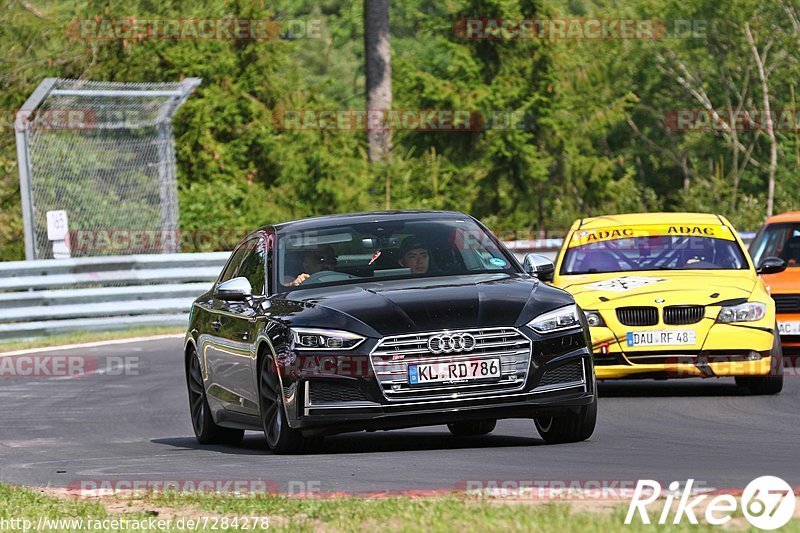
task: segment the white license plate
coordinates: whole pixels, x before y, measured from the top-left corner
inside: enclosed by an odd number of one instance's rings
[[[629,347],[642,346],[680,345],[696,345],[696,331],[692,330],[658,330],[655,331],[627,332],[627,344]]]
[[[501,374],[499,357],[489,359],[481,359],[453,362],[440,362],[428,364],[409,365],[408,369],[409,385],[442,382],[458,382],[476,380],[495,379],[500,378]]]
[[[790,322],[779,322],[778,325],[779,335],[800,335],[800,322],[796,321]]]

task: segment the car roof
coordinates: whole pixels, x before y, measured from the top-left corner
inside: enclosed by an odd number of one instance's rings
[[[334,226],[355,223],[377,222],[401,220],[412,220],[421,218],[432,219],[473,219],[468,215],[460,212],[428,210],[386,210],[380,211],[338,214],[315,217],[286,222],[260,228],[262,230],[272,227],[276,232],[299,231],[310,229],[316,229],[327,225]]]
[[[781,223],[790,222],[800,222],[800,211],[793,211],[779,214],[768,218],[765,222],[765,224]]]
[[[590,229],[630,225],[640,225],[673,223],[680,224],[723,224],[730,226],[727,220],[717,214],[682,212],[632,213],[583,218],[575,222],[572,229]]]

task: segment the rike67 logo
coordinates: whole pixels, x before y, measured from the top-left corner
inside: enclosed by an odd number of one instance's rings
[[[739,509],[751,526],[764,530],[775,530],[787,524],[794,514],[796,502],[791,486],[783,479],[773,476],[762,476],[750,482],[742,493],[740,503],[733,494],[693,494],[694,479],[688,479],[682,491],[678,481],[670,483],[662,506],[655,502],[662,496],[662,488],[659,482],[652,480],[638,480],[625,520],[625,524],[631,524],[637,515],[643,524],[651,524],[651,518],[647,507],[653,504],[653,522],[663,525],[668,523],[679,524],[686,520],[692,524],[698,524],[698,516],[704,518],[707,523],[713,525],[723,525],[729,522]]]

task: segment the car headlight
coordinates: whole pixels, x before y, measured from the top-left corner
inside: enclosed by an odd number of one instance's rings
[[[590,327],[604,327],[605,325],[604,321],[602,317],[598,311],[587,311],[583,310],[584,314],[586,318],[587,322]]]
[[[569,305],[540,315],[527,324],[530,328],[539,333],[547,333],[579,327],[580,323],[579,311],[576,305]]]
[[[758,302],[748,302],[737,305],[722,307],[717,318],[718,323],[745,322],[756,321],[762,319],[766,313],[766,304]]]
[[[362,336],[346,331],[309,328],[291,328],[294,341],[296,348],[314,350],[346,350],[353,349],[366,339]]]

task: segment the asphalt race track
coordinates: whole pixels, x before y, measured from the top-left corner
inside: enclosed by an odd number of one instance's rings
[[[633,480],[645,478],[668,482],[692,478],[716,488],[742,487],[759,475],[778,475],[794,486],[800,485],[800,377],[787,377],[783,394],[772,397],[749,396],[733,384],[733,380],[637,381],[601,384],[598,428],[588,442],[566,445],[544,445],[530,420],[500,421],[492,435],[472,438],[453,438],[444,426],[387,432],[351,434],[327,438],[322,448],[313,455],[272,456],[261,433],[248,432],[241,447],[199,446],[192,435],[181,359],[181,338],[173,338],[50,352],[95,357],[101,361],[125,356],[138,363],[138,375],[110,375],[116,372],[74,377],[0,377],[0,480],[7,483],[64,487],[82,480],[265,479],[286,487],[288,482],[313,482],[322,491],[387,491],[413,489],[453,489],[462,480]]]

